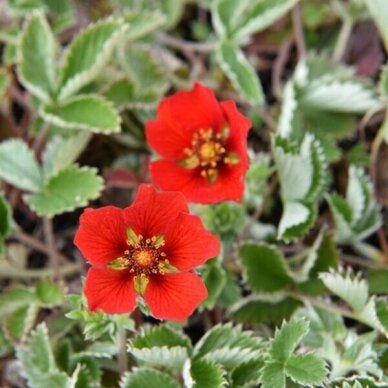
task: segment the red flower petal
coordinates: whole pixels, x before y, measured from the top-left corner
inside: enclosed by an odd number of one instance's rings
[[[101,310],[109,314],[122,314],[132,312],[136,306],[136,297],[133,284],[133,276],[127,271],[117,271],[106,269],[100,269],[92,267],[88,270],[84,291],[88,302],[88,306],[91,311]]]
[[[189,271],[200,265],[204,264],[207,260],[218,255],[220,250],[220,245],[218,240],[215,236],[205,229],[200,218],[196,216],[182,213],[175,222],[170,223],[167,227],[165,234],[165,239],[166,243],[164,250],[170,263],[182,271]]]
[[[159,104],[157,114],[157,120],[151,120],[146,125],[146,130],[147,144],[162,156],[168,159],[175,160],[184,158],[183,148],[191,146],[192,135],[200,129],[209,129],[220,130],[224,125],[224,117],[220,105],[216,99],[212,90],[198,83],[196,83],[192,91],[180,91],[166,98]]]
[[[112,206],[108,206],[97,209],[85,209],[80,218],[80,225],[77,231],[74,239],[74,243],[82,253],[86,260],[90,262],[94,265],[103,265],[116,258],[121,256],[126,248],[126,229],[123,214],[123,210]]]
[[[227,100],[220,103],[220,104],[229,126],[229,136],[226,143],[226,149],[230,152],[234,152],[238,154],[242,163],[246,163],[248,166],[247,147],[247,136],[248,132],[252,125],[251,121],[239,112],[237,109],[235,102],[231,100]]]
[[[244,176],[248,163],[246,158],[242,157],[242,161],[239,164],[231,166],[223,166],[219,171],[218,179],[210,185],[207,180],[202,177],[198,169],[188,169],[181,167],[174,162],[162,160],[151,162],[149,168],[153,182],[163,190],[176,191],[181,191],[187,199],[189,201],[206,204],[230,200],[240,202],[244,191]]]
[[[155,236],[164,233],[166,226],[170,221],[174,221],[181,212],[189,213],[187,203],[183,195],[178,192],[158,192],[150,185],[140,185],[138,193],[132,206],[124,210],[125,223],[137,233],[147,237]]]
[[[201,279],[193,273],[181,273],[156,276],[151,277],[144,298],[153,316],[159,319],[166,319],[184,322],[194,311],[197,307],[207,296],[207,290]]]

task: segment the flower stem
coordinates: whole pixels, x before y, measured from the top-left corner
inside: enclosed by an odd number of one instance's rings
[[[127,370],[127,362],[126,341],[126,331],[124,328],[120,327],[118,328],[117,337],[118,359],[119,369],[120,375],[124,374]]]
[[[47,245],[47,251],[50,261],[50,265],[53,269],[54,275],[57,279],[60,279],[61,275],[59,268],[60,268],[59,262],[59,258],[58,253],[55,246],[55,241],[53,228],[52,219],[47,217],[43,217],[43,225],[45,238]]]

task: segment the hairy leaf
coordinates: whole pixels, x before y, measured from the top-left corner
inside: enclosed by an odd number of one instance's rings
[[[50,217],[87,205],[88,201],[97,198],[103,186],[102,179],[97,174],[97,170],[93,168],[83,167],[81,168],[75,165],[73,165],[62,170],[56,175],[52,176],[45,185],[41,193],[24,195],[24,199],[35,212],[40,215]]]
[[[243,97],[253,104],[264,104],[264,95],[260,81],[254,69],[237,45],[230,41],[224,40],[219,46],[217,50],[217,58],[221,67],[236,89],[241,93]]]
[[[28,90],[38,98],[45,102],[50,102],[56,90],[55,79],[55,57],[56,45],[53,34],[46,20],[42,14],[33,14],[28,20],[25,25],[22,32],[18,49],[19,62],[18,73],[21,81]]]
[[[3,141],[0,145],[0,163],[1,167],[0,172],[0,178],[9,183],[23,190],[34,192],[38,192],[42,186],[42,174],[33,153],[23,141],[15,139]]]

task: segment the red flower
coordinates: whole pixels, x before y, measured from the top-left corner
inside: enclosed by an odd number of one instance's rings
[[[164,190],[181,191],[189,201],[204,203],[210,203],[228,200],[241,201],[244,188],[244,177],[248,167],[247,146],[247,134],[252,122],[238,111],[234,102],[230,100],[219,103],[210,89],[196,83],[192,91],[181,91],[164,99],[159,105],[157,112],[157,119],[148,121],[146,127],[147,142],[155,151],[161,155],[163,159],[150,163],[150,170],[153,182]]]
[[[219,243],[216,237],[205,229],[199,217],[189,214],[186,202],[182,194],[175,192],[156,192],[151,185],[141,185],[134,203],[124,210],[111,206],[95,209],[86,209],[80,219],[80,225],[73,241],[92,266],[86,276],[85,293],[90,311],[101,310],[111,314],[131,312],[136,306],[136,295],[142,297],[156,318],[184,321],[207,296],[207,291],[201,279],[191,271],[219,253]]]

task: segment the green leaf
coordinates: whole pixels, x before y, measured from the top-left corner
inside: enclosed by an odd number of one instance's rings
[[[12,211],[10,206],[6,200],[5,196],[0,192],[0,257],[2,253],[4,248],[3,244],[5,236],[6,237],[7,237],[11,230],[12,224]]]
[[[304,89],[301,102],[304,106],[324,110],[337,112],[364,113],[378,104],[378,99],[372,85],[363,80],[355,78],[341,79],[335,76],[327,75],[312,82]]]
[[[128,350],[135,358],[139,363],[146,366],[150,366],[160,368],[164,368],[172,370],[180,370],[188,357],[187,348],[180,346],[174,346],[170,347],[166,346],[146,348],[136,348],[129,346]]]
[[[134,86],[135,90],[134,94],[137,98],[149,100],[152,95],[151,92],[155,92],[160,96],[166,91],[168,84],[166,80],[165,73],[160,66],[160,65],[152,55],[149,47],[137,45],[130,42],[120,51],[120,58],[121,64],[128,78]]]
[[[239,250],[239,255],[243,266],[246,272],[247,280],[251,289],[258,292],[273,292],[281,289],[293,283],[293,279],[291,278],[285,261],[283,256],[276,248],[262,244],[243,244]]]
[[[134,368],[130,373],[126,373],[120,383],[120,388],[162,388],[179,388],[179,384],[170,376],[166,373],[155,370],[150,368]]]
[[[267,361],[262,371],[261,381],[262,383],[262,388],[285,388],[286,384],[284,371],[284,367],[281,362],[275,361]]]
[[[63,128],[86,130],[97,133],[102,133],[106,134],[115,133],[120,131],[121,118],[110,102],[100,96],[94,95],[82,95],[66,100],[63,104],[55,106],[53,105],[46,105],[41,108],[40,114],[46,121]]]
[[[21,308],[12,314],[6,317],[2,325],[4,330],[9,338],[16,343],[20,343],[24,338],[35,323],[37,317],[39,312],[38,304],[33,303]]]
[[[388,294],[388,269],[373,269],[368,271],[367,276],[368,281],[369,285],[369,289],[371,293],[375,293]]]
[[[32,332],[30,337],[26,344],[17,349],[17,354],[18,358],[22,364],[24,373],[33,386],[35,382],[38,384],[43,375],[48,374],[52,372],[56,372],[56,368],[54,358],[50,344],[46,325],[43,323],[38,326],[35,331]]]
[[[143,10],[141,11],[133,11],[125,14],[124,19],[128,25],[127,30],[125,35],[126,39],[135,40],[139,39],[149,34],[160,27],[165,24],[166,20],[165,16],[161,12],[157,10],[153,11],[149,10]]]
[[[226,283],[226,273],[224,269],[221,265],[212,262],[208,262],[202,275],[203,280],[206,286],[208,292],[208,296],[202,304],[203,307],[210,309],[214,308],[221,293]],[[217,259],[211,260],[216,261]]]
[[[141,349],[146,348],[166,346],[180,346],[185,347],[190,350],[191,346],[191,343],[188,337],[169,326],[165,324],[161,324],[157,326],[152,326],[148,328],[142,328],[141,333],[131,340],[130,343],[132,347]]]
[[[140,109],[150,109],[156,105],[160,98],[160,93],[152,90],[148,91],[144,91],[142,88],[137,86],[133,81],[125,79],[121,79],[114,82],[105,89],[103,93],[106,98],[115,104],[118,109],[126,109],[124,108],[133,109],[137,108]]]
[[[79,167],[74,165],[60,171],[57,175],[51,177],[45,185],[41,193],[29,195],[24,195],[24,199],[32,209],[38,214],[42,216],[52,217],[59,214],[87,205],[88,201],[97,198],[100,193],[103,186],[102,178],[97,175],[97,169],[85,167]]]
[[[272,25],[277,20],[284,16],[299,0],[258,0],[250,2],[246,1],[249,6],[237,26],[233,35],[235,39],[240,41],[253,34],[263,30]]]
[[[287,201],[285,204],[282,215],[279,225],[278,230],[278,237],[282,239],[287,242],[294,240],[308,232],[313,225],[315,221],[317,214],[316,208],[311,205],[307,205],[300,202],[294,201]]]
[[[285,364],[285,374],[298,384],[310,386],[315,385],[321,385],[327,374],[326,366],[324,361],[317,357],[311,354],[307,354],[303,355],[291,355],[287,360]]]
[[[12,314],[21,308],[27,306],[36,302],[37,298],[34,292],[26,289],[11,289],[4,292],[0,295],[0,320],[8,315]]]
[[[245,298],[241,298],[236,304],[231,307],[230,312],[231,317],[236,321],[249,324],[272,323],[279,324],[285,319],[289,319],[300,303],[294,299],[281,297],[270,300],[259,295],[252,295]]]
[[[216,349],[210,352],[205,355],[204,359],[223,365],[225,369],[230,370],[235,368],[242,363],[250,361],[259,357],[260,355],[260,350],[255,350],[247,348],[239,347],[231,347],[227,346],[222,348]]]
[[[235,368],[231,374],[231,378],[233,383],[233,387],[243,387],[256,386],[260,376],[261,376],[261,369],[264,364],[262,359],[258,358],[259,359],[253,359],[241,364]]]
[[[319,143],[312,134],[307,133],[304,137],[300,147],[278,135],[273,138],[273,148],[275,160],[281,186],[281,190],[282,202],[284,207],[281,220],[280,220],[278,233],[279,237],[286,241],[290,241],[305,234],[311,227],[314,223],[317,215],[316,203],[322,195],[327,182],[327,164],[321,147]]]
[[[351,271],[347,271],[345,274],[333,272],[320,273],[320,278],[328,289],[333,293],[345,301],[356,312],[362,311],[368,302],[368,285],[366,281],[360,278],[360,275],[354,276]]]
[[[62,388],[69,388],[69,387],[73,388],[74,386],[75,385],[71,386],[69,377],[63,372],[52,372],[36,378],[32,386],[35,388],[45,388],[49,387]]]
[[[270,353],[273,359],[281,362],[285,362],[296,348],[304,336],[308,333],[309,327],[309,322],[303,319],[298,320],[292,320],[289,322],[284,322],[281,327],[276,329],[275,335],[270,345]]]
[[[89,83],[94,80],[109,60],[115,46],[121,37],[124,30],[124,26],[121,22],[110,19],[103,20],[95,24],[90,25],[75,38],[68,48],[65,57],[64,65],[61,73],[59,97],[62,101],[67,98]]]
[[[213,22],[216,32],[221,36],[226,35],[239,41],[243,41],[248,37],[254,33],[261,31],[270,26],[292,8],[297,2],[297,0],[256,0],[252,1],[246,0],[216,0],[214,4],[212,16],[213,16]]]
[[[63,289],[57,284],[48,280],[41,280],[36,287],[36,294],[39,300],[44,306],[49,307],[53,307],[59,305],[63,302],[64,296]]]
[[[386,50],[388,50],[388,29],[386,21],[388,18],[388,9],[387,4],[385,0],[364,0],[379,30],[381,36],[382,36],[383,40]]]
[[[35,96],[45,102],[50,102],[55,92],[55,65],[56,45],[54,37],[50,28],[45,18],[42,14],[34,14],[26,23],[21,33],[20,44],[18,48],[18,59],[19,65],[18,70],[18,74],[23,85]]]
[[[194,349],[194,357],[198,358],[202,357],[211,352],[218,349],[227,348],[231,349],[233,348],[258,350],[261,346],[261,340],[253,336],[251,331],[243,331],[241,326],[234,326],[230,323],[222,325],[220,324],[215,326],[210,330],[199,340]]]
[[[53,137],[47,144],[43,153],[42,158],[43,170],[45,179],[57,174],[60,171],[75,162],[86,147],[91,137],[91,134],[87,132],[79,132],[78,134],[65,138],[58,136]]]
[[[197,360],[193,360],[191,364],[190,371],[191,376],[194,382],[193,387],[196,388],[212,388],[217,387],[221,388],[228,385],[225,376],[225,372],[223,368],[219,365],[215,363],[201,359]]]
[[[37,192],[41,189],[42,183],[42,174],[33,153],[23,141],[15,139],[3,141],[0,145],[0,163],[1,167],[0,172],[0,178],[9,183],[21,189],[33,192]]]
[[[260,105],[264,103],[264,95],[259,78],[254,69],[238,46],[233,42],[225,40],[218,46],[217,53],[217,59],[219,64],[236,89],[241,93],[241,95],[251,103],[256,105]]]

